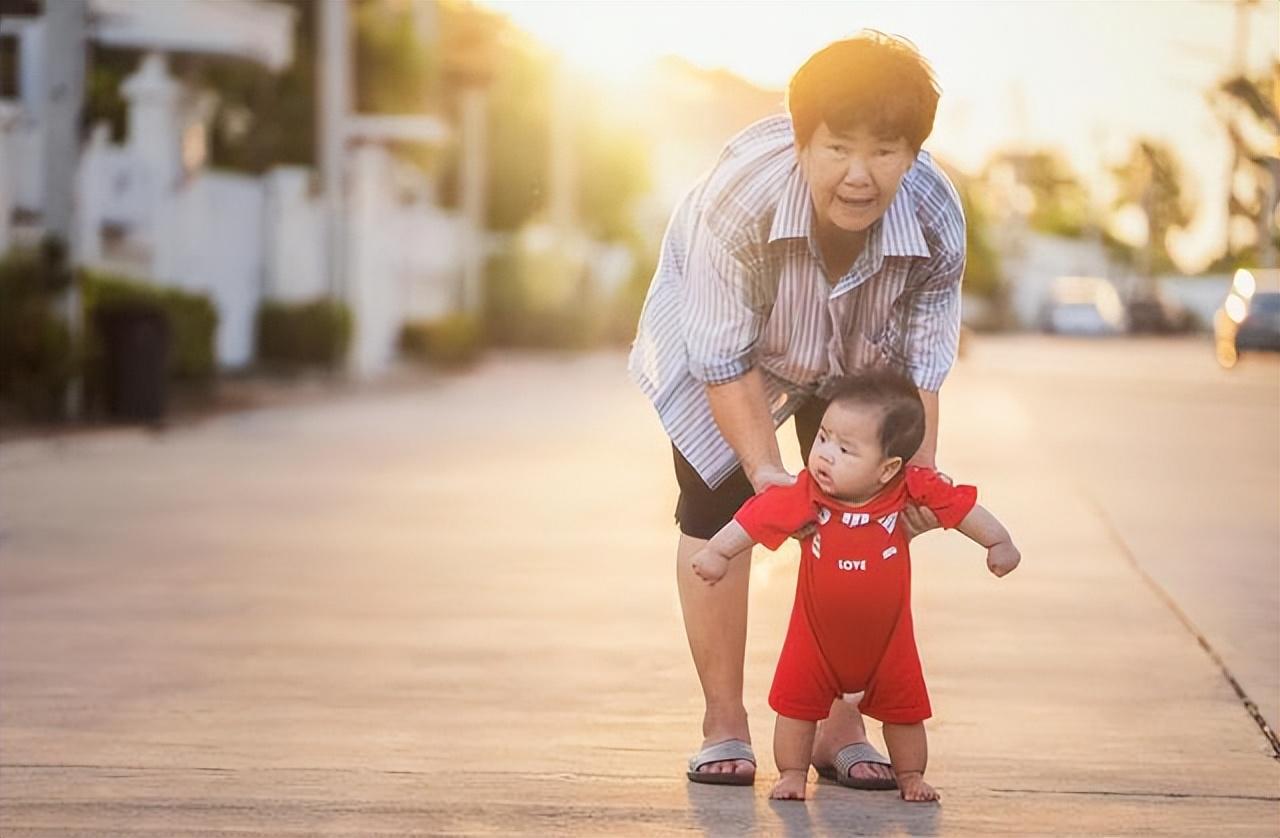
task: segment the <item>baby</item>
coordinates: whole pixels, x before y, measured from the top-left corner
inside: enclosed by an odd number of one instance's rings
[[[861,692],[860,712],[883,722],[884,737],[902,799],[931,802],[940,796],[924,779],[928,746],[923,721],[932,715],[911,625],[908,537],[901,512],[908,503],[930,507],[944,527],[954,528],[988,549],[987,566],[997,578],[1015,569],[1021,557],[1001,523],[977,503],[974,486],[955,486],[934,470],[905,466],[923,442],[925,413],[915,384],[893,372],[872,371],[845,378],[835,388],[808,458],[807,467],[792,486],[773,486],[753,498],[692,559],[694,572],[711,585],[724,576],[731,558],[759,542],[774,550],[796,531],[809,527],[812,533],[803,539],[796,600],[770,694],[770,706],[778,713],[773,750],[780,774],[771,798],[804,800],[817,722],[828,717],[832,700]]]

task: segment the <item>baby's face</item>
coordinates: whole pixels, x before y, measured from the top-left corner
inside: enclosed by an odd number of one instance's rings
[[[826,410],[809,456],[807,466],[811,476],[823,492],[838,499],[861,504],[873,496],[897,473],[892,461],[885,457],[878,440],[883,411],[864,406],[834,403]]]

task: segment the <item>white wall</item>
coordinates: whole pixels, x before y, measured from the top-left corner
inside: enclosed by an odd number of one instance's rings
[[[172,271],[159,274],[173,285],[192,291],[208,294],[218,310],[219,322],[216,340],[216,354],[220,366],[230,369],[245,366],[253,360],[255,345],[254,333],[256,316],[262,296],[264,241],[264,188],[259,178],[226,173],[202,173],[182,194],[169,240],[178,244]]]
[[[325,224],[322,204],[318,196],[311,195],[312,171],[304,167],[289,166],[272,169],[264,178],[265,194],[265,214],[264,295],[269,299],[292,303],[308,302],[326,295],[330,289],[326,267]]]
[[[374,375],[393,361],[401,327],[410,320],[439,318],[457,309],[462,268],[461,237],[463,221],[457,214],[445,212],[425,199],[403,202],[396,187],[397,174],[393,155],[381,145],[361,145],[351,152],[347,236],[347,278],[346,295],[355,323],[349,369],[361,376]]]

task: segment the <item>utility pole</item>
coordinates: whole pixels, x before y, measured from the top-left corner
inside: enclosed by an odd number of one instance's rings
[[[330,297],[335,301],[344,302],[348,293],[345,261],[347,257],[344,217],[345,206],[347,121],[352,108],[351,57],[351,42],[347,0],[319,0],[319,33],[317,54],[317,153],[321,177],[325,218]]]
[[[74,247],[76,175],[80,154],[80,129],[84,97],[87,0],[58,0],[45,3],[43,24],[45,33],[41,56],[41,124],[43,152],[43,221],[45,232],[61,246],[63,269],[70,270]],[[71,346],[78,347],[83,334],[82,309],[78,285],[73,276],[65,295],[64,308]],[[64,412],[69,420],[80,416],[83,387],[79,371],[73,373],[64,397]]]
[[[487,223],[488,158],[488,87],[493,80],[497,49],[489,22],[483,15],[471,12],[458,22],[450,40],[443,44],[443,69],[447,83],[457,89],[459,105],[460,179],[460,199],[463,221],[461,241],[462,273],[458,297],[458,309],[464,315],[481,317],[484,302],[485,232]]]

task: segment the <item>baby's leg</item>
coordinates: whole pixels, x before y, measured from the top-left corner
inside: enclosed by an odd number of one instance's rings
[[[783,799],[804,800],[816,727],[816,723],[787,717],[779,714],[775,724],[774,747],[775,760],[780,776],[769,796],[773,799]]]
[[[939,794],[922,779],[927,762],[927,739],[923,723],[907,724],[884,723],[883,730],[885,740],[902,799],[910,801],[933,801],[939,799]]]

